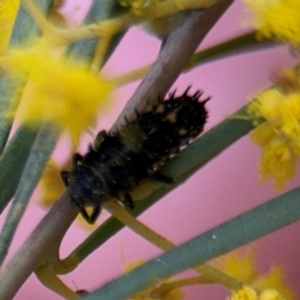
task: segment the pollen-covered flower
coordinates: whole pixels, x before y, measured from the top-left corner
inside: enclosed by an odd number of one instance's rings
[[[235,250],[212,261],[212,264],[226,274],[244,283],[244,285],[242,289],[238,291],[232,291],[231,295],[226,298],[226,300],[292,300],[296,299],[294,294],[286,282],[283,270],[278,266],[273,266],[267,273],[261,274],[256,261],[256,249],[252,248]]]
[[[286,282],[286,277],[284,271],[282,267],[277,265],[273,265],[269,271],[269,272],[260,276],[253,282],[253,286],[259,290],[262,291],[260,295],[260,300],[282,300],[286,299],[287,300],[292,300],[297,298],[294,293],[291,289]]]
[[[229,276],[237,279],[242,282],[248,283],[254,280],[259,276],[255,263],[256,251],[254,247],[250,248],[240,250],[236,250],[222,256],[211,261],[211,264],[218,269]]]
[[[270,289],[268,289],[264,290],[260,295],[260,298],[258,299],[263,300],[285,300],[278,292],[278,291]]]
[[[282,297],[278,291],[272,289],[268,289],[264,290],[260,293],[258,293],[253,289],[249,287],[245,286],[242,290],[232,292],[231,296],[227,297],[226,300],[284,300],[286,299]]]
[[[18,9],[19,8],[20,0],[2,0],[0,3],[0,26],[1,30],[0,45],[0,54],[4,53],[8,45],[11,34],[14,24]]]
[[[262,37],[271,38],[280,41],[287,42],[291,42],[292,44],[299,45],[300,41],[300,2],[297,0],[243,0],[248,6],[253,13],[253,21],[254,25],[257,29]]]
[[[21,103],[17,113],[17,118],[26,123],[33,126],[42,122],[50,122],[59,128],[68,132],[76,143],[83,131],[95,123],[97,114],[101,108],[109,108],[109,96],[113,88],[112,82],[94,73],[89,72],[86,66],[78,62],[70,61],[56,55],[55,52],[48,50],[46,45],[38,45],[27,50],[15,50],[0,59],[0,66],[4,68],[7,72],[22,80],[26,81],[26,85],[22,97]]]
[[[274,179],[276,188],[283,189],[286,181],[293,179],[296,169],[296,163],[300,156],[300,92],[298,75],[293,82],[293,76],[290,76],[288,85],[274,87],[258,95],[256,100],[249,105],[248,113],[256,118],[264,118],[266,122],[258,126],[250,135],[254,143],[262,147],[261,158],[259,172],[263,181]]]
[[[296,171],[296,166],[299,155],[299,145],[294,143],[294,141],[288,138],[273,131],[274,130],[269,123],[264,123],[253,130],[250,136],[254,142],[258,145],[262,147],[259,167],[259,171],[262,181],[265,182],[274,178],[275,184],[276,189],[283,189],[286,181],[293,179]]]
[[[244,288],[238,291],[233,291],[231,295],[232,296],[226,297],[226,300],[259,300],[258,296],[255,290],[249,287],[245,286]]]
[[[59,196],[63,193],[65,189],[64,185],[60,176],[60,169],[61,169],[54,159],[50,159],[48,162],[46,167],[43,173],[39,183],[39,190],[41,195],[39,198],[39,203],[48,208],[52,206],[57,200]],[[70,167],[71,163],[68,163],[67,165],[62,168],[66,168]]]

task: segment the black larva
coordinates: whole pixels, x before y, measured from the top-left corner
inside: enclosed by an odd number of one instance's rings
[[[83,217],[90,223],[94,223],[100,212],[102,203],[110,197],[117,198],[130,208],[134,207],[130,192],[142,181],[149,178],[170,184],[174,180],[158,172],[162,165],[169,159],[179,152],[181,148],[201,133],[207,118],[207,111],[204,104],[209,100],[198,101],[202,93],[198,91],[192,96],[188,95],[189,87],[182,96],[175,98],[175,93],[171,94],[169,99],[164,101],[160,100],[158,104],[142,114],[137,114],[136,119],[123,126],[114,134],[109,134],[104,131],[99,132],[93,145],[84,156],[76,153],[73,158],[73,168],[71,172],[63,171],[61,175],[71,200],[78,208]],[[91,216],[87,213],[86,209],[90,205],[93,209]]]

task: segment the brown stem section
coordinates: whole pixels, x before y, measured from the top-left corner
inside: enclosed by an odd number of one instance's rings
[[[180,13],[178,20],[177,27],[166,39],[156,60],[153,64],[150,70],[137,89],[118,118],[112,130],[116,130],[116,127],[125,123],[124,116],[130,119],[135,118],[135,109],[142,112],[147,103],[155,103],[160,95],[162,98],[167,92],[178,77],[197,48],[200,43],[218,20],[234,0],[220,0],[217,4],[206,10],[192,10]]]
[[[31,234],[21,248],[15,255],[6,267],[0,272],[0,282],[1,286],[0,291],[0,300],[8,300],[13,299],[18,290],[38,265],[45,263],[43,260],[49,259],[51,262],[51,257],[56,253],[62,239],[66,232],[78,213],[76,208],[71,203],[67,195],[63,194],[58,201],[47,214],[44,218]]]

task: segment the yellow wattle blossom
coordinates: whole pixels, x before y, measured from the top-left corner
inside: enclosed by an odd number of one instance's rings
[[[233,291],[231,296],[227,297],[226,296],[226,300],[257,300],[259,299],[255,290],[249,287],[245,286],[244,288],[238,291]]]
[[[270,289],[267,289],[263,291],[262,292],[260,295],[259,299],[262,300],[285,300],[278,292],[278,291]]]
[[[233,251],[216,259],[212,260],[211,264],[215,267],[231,277],[235,278],[240,281],[247,283],[252,281],[256,279],[259,275],[255,264],[256,250],[253,246],[246,249]]]
[[[300,90],[299,77],[296,71],[287,70],[286,75],[285,82],[280,82],[278,86],[265,91],[258,95],[255,101],[249,105],[248,113],[255,118],[264,118],[266,122],[258,126],[250,135],[254,143],[262,148],[259,172],[263,181],[267,181],[273,178],[275,181],[275,187],[282,190],[286,181],[292,179],[295,174],[297,161],[300,156]]]
[[[251,138],[257,145],[262,147],[259,168],[259,173],[263,182],[273,179],[275,182],[274,187],[281,190],[285,187],[285,182],[293,179],[296,171],[297,160],[299,156],[299,146],[289,139],[284,136],[281,136],[274,132],[272,126],[268,123],[264,123],[256,128],[250,135]],[[269,134],[269,139],[266,138]]]
[[[9,42],[17,13],[20,4],[20,0],[1,0],[0,5],[0,26],[1,30],[0,45],[0,55],[1,55],[5,52]]]
[[[164,283],[170,282],[173,280],[171,279],[167,279],[167,280],[150,283],[148,288],[142,292],[128,299],[129,300],[155,300],[153,299],[160,300],[180,300],[184,299],[184,295],[182,291],[178,288],[175,288],[168,292],[163,294],[158,295],[158,294],[153,291],[157,289],[157,287]],[[131,271],[135,268],[144,263],[145,262],[141,259],[137,259],[137,260],[128,264],[124,267],[124,272],[127,273]]]
[[[10,74],[21,80],[26,80],[26,84],[19,109],[17,113],[17,118],[21,121],[33,126],[42,122],[51,122],[60,129],[67,131],[71,136],[74,142],[77,142],[81,135],[87,128],[95,123],[97,114],[101,108],[108,108],[111,103],[109,97],[114,85],[111,81],[94,73],[88,71],[86,65],[73,61],[69,61],[56,55],[54,51],[50,51],[46,44],[39,44],[27,50],[23,49],[10,51],[6,56],[0,58],[0,66]]]
[[[261,37],[272,38],[279,41],[287,42],[291,42],[292,44],[299,45],[300,41],[300,2],[297,0],[244,0],[244,1],[253,13],[253,22],[258,31]]]
[[[238,291],[233,291],[231,296],[227,297],[226,300],[285,300],[278,292],[278,291],[272,289],[268,289],[264,290],[259,294],[253,289],[249,287],[245,286],[244,288]]]
[[[212,264],[226,274],[244,283],[243,289],[236,291],[232,291],[231,295],[226,298],[226,300],[295,300],[296,298],[292,290],[287,285],[283,271],[279,266],[273,266],[266,274],[260,274],[257,264],[255,260],[256,256],[256,249],[251,247],[233,251],[212,261]]]
[[[54,159],[50,159],[48,162],[46,167],[39,182],[38,186],[40,194],[39,200],[39,204],[47,208],[51,207],[57,200],[60,195],[65,191],[65,187],[62,180],[60,176],[61,169],[71,169],[71,163],[68,163],[62,168],[56,163]]]
[[[297,298],[294,293],[288,285],[287,285],[285,276],[284,271],[280,266],[276,265],[271,267],[268,273],[258,277],[253,283],[252,287],[253,285],[257,289],[262,291],[260,295],[260,300],[268,300],[272,294],[274,298],[269,299],[276,300],[292,300]]]

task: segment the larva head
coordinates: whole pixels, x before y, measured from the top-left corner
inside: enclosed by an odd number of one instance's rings
[[[67,192],[70,197],[72,202],[76,205],[83,217],[90,223],[94,223],[99,214],[101,210],[101,203],[105,200],[106,192],[105,188],[101,180],[93,173],[91,169],[86,167],[83,165],[76,165],[71,173],[65,171],[61,174],[64,182],[67,188]],[[86,210],[87,207],[92,207],[93,210],[90,216]]]

